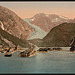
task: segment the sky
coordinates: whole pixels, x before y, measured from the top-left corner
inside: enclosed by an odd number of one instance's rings
[[[74,1],[70,2],[72,1],[68,2],[70,1],[62,1],[64,2],[60,1],[55,1],[57,2],[53,1],[54,2],[50,1],[46,1],[48,2],[44,1],[40,2],[42,1],[33,1],[31,2],[27,1],[29,2],[25,1],[20,2],[22,1],[18,2],[20,1],[15,2],[17,1],[13,2],[8,2],[10,1],[6,2],[0,2],[0,6],[3,6],[13,11],[14,12],[20,17],[24,19],[25,18],[30,18],[34,16],[36,14],[40,13],[51,14],[55,14],[66,17],[71,19],[75,18],[75,2]]]

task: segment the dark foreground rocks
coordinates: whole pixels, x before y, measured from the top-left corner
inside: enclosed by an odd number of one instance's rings
[[[24,57],[30,57],[36,55],[35,51],[36,52],[34,45],[32,48],[31,46],[28,50],[24,50],[23,52],[19,52],[21,53],[17,56]]]
[[[35,51],[29,52],[26,50],[22,52],[17,56],[24,57],[30,57],[36,55]]]
[[[61,51],[63,49],[61,48],[53,48],[52,51]]]
[[[39,48],[41,49],[37,50],[37,52],[45,53],[49,51],[48,50],[47,48]]]
[[[73,37],[73,39],[71,41],[70,46],[71,46],[70,50],[71,52],[75,52],[75,37]]]
[[[61,48],[40,48],[40,49],[36,51],[38,52],[45,53],[49,51],[61,51],[63,49]]]
[[[75,52],[75,46],[72,46],[70,49],[71,52]]]

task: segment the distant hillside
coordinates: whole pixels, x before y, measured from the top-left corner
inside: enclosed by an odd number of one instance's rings
[[[53,28],[43,40],[44,41],[44,45],[47,46],[69,46],[70,43],[73,37],[75,37],[75,23],[64,23],[60,24],[60,25]]]
[[[18,46],[25,47],[29,47],[30,46],[28,42],[28,41],[20,39],[12,35],[5,31],[0,28],[0,45],[2,45],[2,47],[13,47]]]
[[[48,36],[45,36],[43,40],[39,39],[41,40],[34,39],[36,40],[30,40],[32,41],[28,40],[31,42],[35,44],[40,47],[65,47],[69,46],[70,43],[73,37],[75,37],[75,23],[63,23],[59,25],[51,29],[51,31],[46,35]]]

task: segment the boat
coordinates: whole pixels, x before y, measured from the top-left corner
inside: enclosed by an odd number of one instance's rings
[[[7,53],[3,55],[6,57],[11,57],[12,56],[11,52],[10,54]]]

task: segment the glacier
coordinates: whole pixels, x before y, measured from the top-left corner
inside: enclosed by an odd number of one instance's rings
[[[28,23],[34,30],[29,36],[27,40],[34,39],[43,39],[47,34],[47,32],[46,32],[39,27],[35,25],[30,23],[30,20],[32,19],[28,18],[23,20]]]

